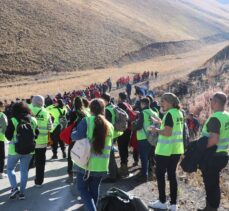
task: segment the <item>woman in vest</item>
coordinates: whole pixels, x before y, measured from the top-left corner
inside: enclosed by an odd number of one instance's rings
[[[12,110],[12,116],[13,116],[10,120],[5,133],[7,139],[10,140],[9,147],[7,165],[7,172],[10,183],[12,188],[10,197],[8,198],[12,199],[16,198],[18,196],[20,200],[24,200],[25,199],[25,195],[24,194],[27,182],[28,176],[28,170],[30,161],[33,153],[22,155],[23,154],[18,154],[15,149],[15,144],[17,140],[17,127],[19,123],[19,121],[23,121],[30,122],[33,131],[36,135],[37,136],[39,132],[37,128],[37,122],[35,118],[31,116],[31,112],[26,103],[20,102],[19,103],[15,103]],[[14,170],[19,160],[20,160],[20,171],[21,177],[20,186],[20,190],[19,192],[18,187]]]
[[[103,99],[96,99],[91,102],[90,106],[91,114],[92,116],[84,118],[78,125],[75,132],[72,133],[72,140],[79,140],[83,138],[87,138],[91,141],[92,147],[92,151],[88,166],[86,167],[81,167],[77,166],[77,187],[80,194],[87,210],[90,211],[96,211],[96,205],[98,197],[98,192],[100,183],[103,176],[107,174],[108,170],[109,160],[112,143],[113,135],[114,130],[112,125],[106,120],[104,115],[105,111],[105,105]],[[88,176],[89,173],[89,177],[85,180],[85,176]]]
[[[82,98],[80,97],[76,97],[74,100],[74,104],[73,111],[70,113],[69,118],[69,125],[74,124],[72,123],[76,122],[76,125],[85,117],[89,115],[90,114],[86,114],[84,111]],[[67,172],[69,176],[66,182],[69,183],[73,182],[73,163],[71,157],[71,153],[70,153],[73,146],[75,142],[73,142],[69,145],[68,150],[68,163]]]
[[[159,134],[158,141],[155,152],[156,167],[156,171],[157,181],[159,193],[159,200],[155,202],[149,204],[149,207],[156,209],[168,209],[168,206],[166,202],[165,184],[165,175],[167,171],[168,178],[170,185],[170,194],[171,198],[170,203],[170,210],[175,211],[177,210],[177,184],[176,173],[177,165],[179,161],[180,157],[184,152],[183,140],[183,136],[184,118],[179,106],[180,102],[176,95],[169,93],[165,93],[161,99],[161,107],[165,113],[162,122],[160,129],[155,127],[151,127],[152,132]]]
[[[229,138],[229,112],[225,111],[225,107],[227,102],[227,94],[220,92],[214,94],[213,98],[211,98],[211,107],[213,114],[208,118],[203,127],[202,132],[202,136],[208,137],[208,143],[207,148],[213,147],[217,146],[215,154],[208,158],[208,162],[205,162],[205,168],[203,168],[202,173],[206,194],[206,207],[203,209],[197,209],[200,211],[215,211],[219,208],[220,202],[220,173],[222,169],[226,167],[228,162]]]

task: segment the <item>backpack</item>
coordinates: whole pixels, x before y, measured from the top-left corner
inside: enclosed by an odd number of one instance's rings
[[[60,114],[59,119],[59,123],[61,127],[61,130],[67,127],[68,122],[65,114],[65,111],[62,113],[60,108],[58,108],[58,110]]]
[[[90,139],[84,138],[76,141],[72,149],[71,150],[71,157],[74,162],[79,166],[82,167],[86,167],[89,161],[91,153],[91,144],[89,140]]]
[[[72,143],[71,136],[72,131],[75,126],[76,126],[77,122],[73,122],[72,124],[62,130],[59,136],[60,138],[65,144],[70,145]]]
[[[127,193],[117,188],[114,187],[110,189],[107,192],[98,202],[97,210],[100,211],[144,211],[148,211],[148,209],[144,203],[144,202],[141,201],[141,199],[131,196]]]
[[[137,118],[137,114],[133,109],[128,103],[123,103],[126,107],[126,109],[128,112],[129,119],[130,123],[134,122]]]
[[[122,109],[117,106],[115,106],[113,107],[115,115],[114,129],[117,131],[122,131],[122,132],[126,130],[128,128],[128,124],[129,118],[127,113]]]
[[[35,144],[36,146],[35,139],[35,134],[30,120],[26,120],[23,119],[19,120],[18,119],[18,124],[16,129],[16,138],[15,149],[16,153],[24,155],[32,153],[35,149]]]

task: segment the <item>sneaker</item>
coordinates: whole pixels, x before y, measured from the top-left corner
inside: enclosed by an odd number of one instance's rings
[[[177,211],[178,210],[178,206],[175,204],[174,204],[170,206],[170,211]]]
[[[15,199],[19,193],[19,190],[16,188],[11,190],[11,195],[10,193],[9,199]]]
[[[8,178],[6,177],[8,176],[4,173],[0,173],[0,179]]]
[[[58,156],[57,155],[53,155],[51,159],[58,159]]]
[[[157,201],[149,203],[148,207],[152,208],[153,209],[162,209],[167,210],[168,209],[168,205],[165,203],[163,203],[158,200]]]
[[[20,200],[25,200],[25,195],[23,193],[19,193],[18,198]]]

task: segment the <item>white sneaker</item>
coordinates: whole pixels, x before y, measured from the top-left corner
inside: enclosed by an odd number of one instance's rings
[[[8,178],[6,177],[8,176],[4,173],[0,173],[0,179]]]
[[[158,199],[157,201],[149,203],[148,207],[155,209],[166,209],[164,210],[168,209],[168,207],[167,203],[161,203]]]
[[[174,204],[170,206],[170,211],[177,211],[178,210],[178,206],[175,204]]]

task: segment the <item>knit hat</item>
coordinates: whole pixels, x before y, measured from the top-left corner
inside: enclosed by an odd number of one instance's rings
[[[161,100],[164,100],[169,103],[174,107],[177,108],[175,107],[179,107],[180,101],[179,99],[175,94],[171,93],[168,92],[168,93],[163,94],[161,98]]]
[[[40,95],[37,95],[32,98],[32,102],[33,106],[39,107],[43,107],[44,105],[44,97]]]

